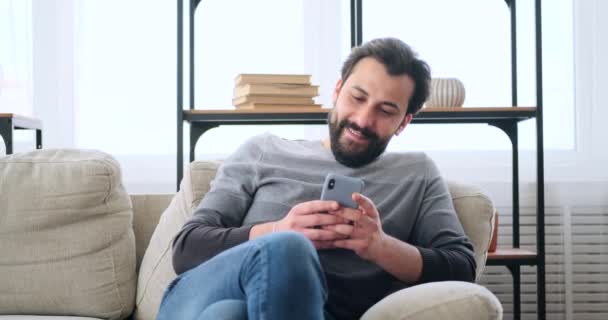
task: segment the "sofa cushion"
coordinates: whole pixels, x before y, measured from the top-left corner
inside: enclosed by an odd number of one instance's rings
[[[172,264],[172,241],[174,237],[184,224],[209,188],[209,183],[214,177],[219,164],[214,162],[195,161],[186,168],[179,192],[174,196],[168,208],[164,211],[156,228],[153,233],[145,253],[140,267],[137,287],[136,310],[136,320],[151,320],[155,319],[165,289],[176,276]]]
[[[132,227],[132,214],[130,200],[121,183],[119,164],[108,155],[97,151],[71,150],[42,150],[0,158],[0,255],[2,261],[0,267],[0,314],[68,315],[109,319],[123,319],[133,312],[136,282],[135,265],[135,245]]]
[[[422,284],[398,291],[390,295],[367,310],[360,320],[391,320],[395,319],[406,320],[445,319],[458,320],[481,319],[502,319],[502,307],[498,299],[488,290],[480,285],[465,282],[448,281]]]

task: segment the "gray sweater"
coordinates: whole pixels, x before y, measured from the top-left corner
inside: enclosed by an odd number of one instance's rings
[[[366,184],[362,192],[374,202],[380,214],[384,232],[417,247],[422,255],[423,267],[419,283],[449,280],[474,281],[476,268],[472,244],[468,240],[456,215],[446,184],[431,159],[423,153],[385,153],[368,165],[354,169],[342,165],[335,160],[331,151],[326,149],[320,141],[302,141],[287,140],[266,133],[250,139],[222,164],[211,184],[211,188],[174,240],[173,265],[178,274],[189,270],[224,250],[247,241],[251,227],[256,224],[282,219],[295,204],[319,198],[326,173],[336,173],[363,179]],[[326,276],[329,292],[327,308],[337,319],[358,319],[367,309],[387,295],[410,285],[399,280],[373,263],[359,257],[352,251],[340,249],[317,251]]]

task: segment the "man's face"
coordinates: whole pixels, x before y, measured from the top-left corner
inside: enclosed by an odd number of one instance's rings
[[[331,149],[337,161],[349,167],[360,167],[372,162],[383,152],[393,135],[398,135],[411,120],[412,114],[406,114],[408,103],[414,91],[414,82],[408,75],[390,76],[382,64],[373,58],[364,58],[356,64],[351,74],[345,82],[339,81],[336,86],[333,97],[334,108],[330,114],[329,125]]]

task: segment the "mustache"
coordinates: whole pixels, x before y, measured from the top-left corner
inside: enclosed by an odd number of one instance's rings
[[[362,128],[356,124],[346,119],[345,119],[340,122],[339,126],[341,131],[346,128],[354,129],[355,130],[359,132],[365,137],[371,140],[378,140],[379,138],[377,134],[371,130],[367,128]]]

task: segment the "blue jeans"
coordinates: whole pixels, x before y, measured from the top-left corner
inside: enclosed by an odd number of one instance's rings
[[[307,238],[295,232],[280,232],[258,238],[225,251],[194,268],[178,276],[165,291],[156,320],[225,319],[294,319],[324,319],[324,304],[327,298],[327,288],[323,272],[315,249]]]

